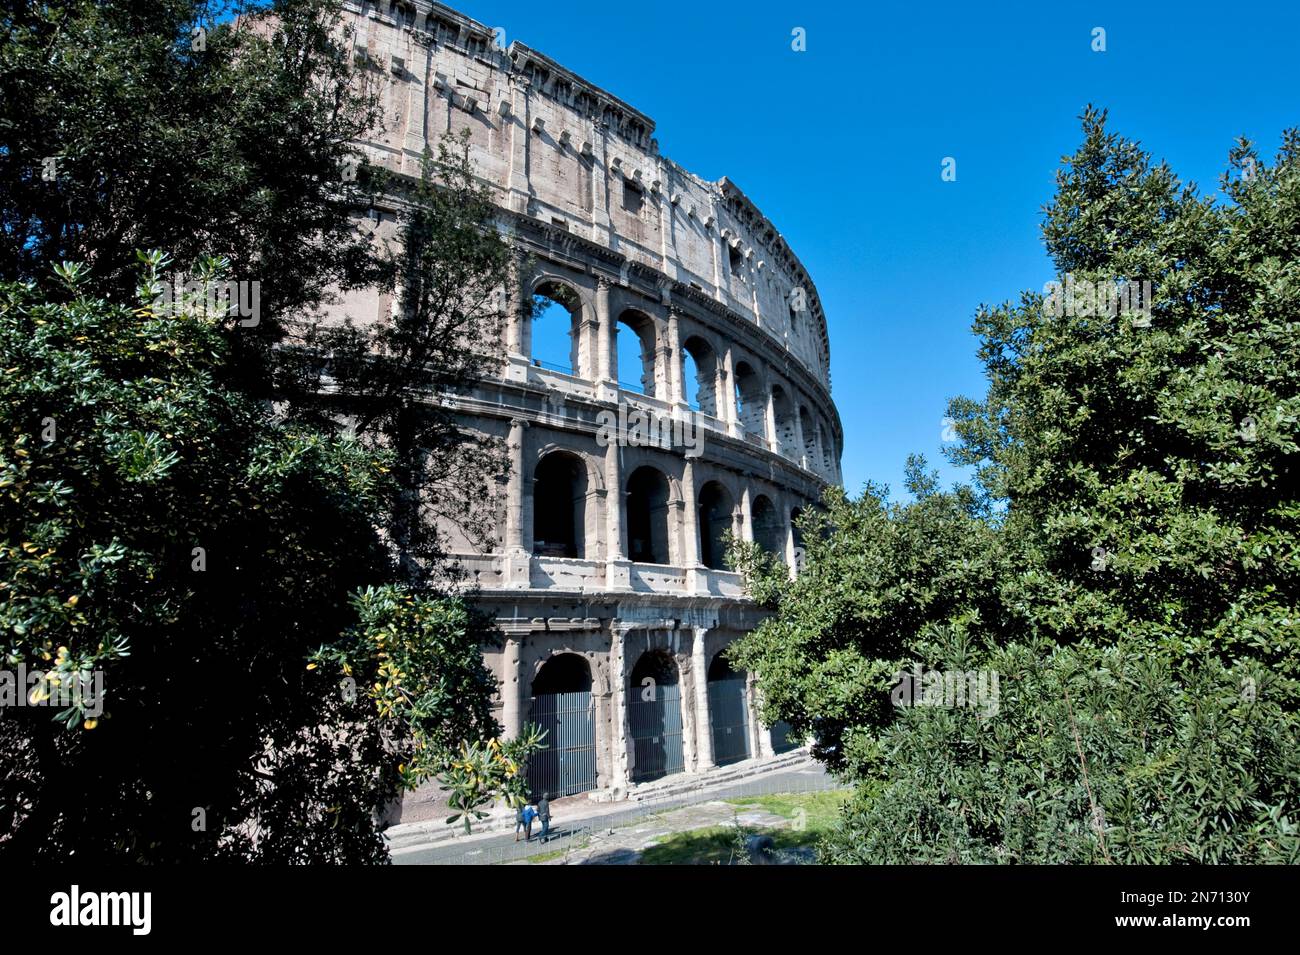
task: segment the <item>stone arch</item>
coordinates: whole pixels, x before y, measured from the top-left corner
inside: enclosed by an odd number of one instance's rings
[[[699,511],[697,523],[700,537],[700,560],[704,566],[714,569],[731,570],[725,561],[726,535],[734,530],[735,498],[727,487],[717,480],[708,480],[701,488],[697,498]]]
[[[672,530],[671,510],[673,501],[672,484],[664,473],[652,465],[641,465],[628,476],[626,490],[627,512],[628,558],[634,562],[656,564],[672,564],[673,555],[671,551]]]
[[[755,497],[751,506],[751,514],[754,541],[764,550],[781,559],[784,553],[783,527],[779,512],[769,497],[760,493]]]
[[[549,274],[540,274],[533,279],[529,313],[527,353],[536,365],[587,379],[594,378],[591,344],[585,332],[583,318],[585,311],[583,296],[577,286],[562,278]]]
[[[548,657],[538,668],[531,682],[528,721],[536,724],[546,733],[544,748],[529,759],[527,777],[531,794],[535,798],[547,795],[553,798],[585,792],[597,787],[595,728],[596,724],[593,673],[589,662],[582,654],[563,652]]]
[[[682,364],[683,393],[689,399],[690,392],[687,383],[692,377],[688,373],[693,365],[695,387],[695,400],[692,404],[702,413],[716,418],[721,417],[719,413],[718,378],[719,363],[716,350],[700,335],[689,335],[682,344],[682,355],[678,357]]]
[[[776,445],[777,452],[785,457],[798,460],[799,451],[797,444],[794,406],[786,389],[781,384],[774,384],[771,389]]]
[[[817,450],[818,432],[812,414],[806,405],[801,405],[799,411],[800,430],[803,438],[803,446],[802,451],[808,467],[815,467],[818,459]]]
[[[658,359],[658,326],[654,319],[644,312],[635,308],[626,308],[620,313],[615,328],[617,340],[615,348],[618,364],[617,375],[620,387],[639,392],[651,397],[665,397],[660,381],[661,376]],[[624,367],[623,359],[636,354],[640,372],[639,381],[631,376],[635,370]],[[629,333],[634,337],[628,340]]]
[[[678,666],[672,655],[661,649],[651,649],[640,655],[629,676],[627,704],[630,745],[630,777],[633,782],[656,779],[685,769],[680,677]]]
[[[591,477],[593,472],[583,457],[573,451],[551,447],[540,455],[533,472],[533,521],[532,552],[541,556],[575,558],[589,558],[594,556],[588,552],[598,537],[598,525]]]
[[[766,413],[764,393],[761,377],[749,362],[742,360],[736,363],[734,370],[736,403],[739,423],[744,431],[761,439],[766,439]]]
[[[727,660],[725,648],[714,655],[708,667],[706,680],[709,703],[710,728],[715,762],[720,766],[750,758],[750,737],[747,680],[746,671],[734,669]]]

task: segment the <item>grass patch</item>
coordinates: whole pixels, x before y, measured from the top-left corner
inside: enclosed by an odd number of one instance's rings
[[[739,811],[760,809],[794,822],[802,820],[802,827],[758,828],[750,831],[771,836],[777,850],[810,847],[838,821],[840,809],[852,794],[849,789],[805,793],[765,795],[726,800]],[[725,825],[702,828],[673,834],[642,852],[639,863],[645,865],[697,865],[734,864],[737,860],[737,842],[734,826]]]
[[[779,794],[744,797],[727,801],[741,809],[761,809],[794,821],[800,813],[804,813],[805,831],[822,831],[834,825],[838,820],[841,810],[852,794],[852,790],[846,789],[789,794]]]

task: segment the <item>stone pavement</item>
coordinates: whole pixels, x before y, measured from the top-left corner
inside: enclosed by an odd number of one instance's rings
[[[579,800],[572,803],[573,809],[553,813],[552,841],[544,845],[535,840],[515,842],[512,831],[480,833],[435,841],[420,841],[418,828],[407,829],[402,842],[391,844],[392,863],[400,865],[442,864],[494,864],[517,861],[536,855],[548,854],[572,846],[576,848],[592,842],[597,834],[628,827],[660,825],[650,820],[670,810],[748,796],[779,793],[819,791],[838,788],[840,784],[813,760],[805,758],[793,766],[785,766],[772,773],[751,776],[722,785],[702,787],[688,793],[677,794],[664,802],[621,803],[599,803]],[[687,825],[695,818],[688,815],[680,820]],[[700,825],[717,825],[715,820]],[[732,820],[728,807],[726,821]]]

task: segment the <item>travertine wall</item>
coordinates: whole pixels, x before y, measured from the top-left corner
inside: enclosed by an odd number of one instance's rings
[[[504,34],[436,3],[346,2],[354,49],[384,78],[385,131],[368,144],[373,162],[417,176],[421,151],[447,133],[469,129],[476,172],[500,191],[502,207],[543,220],[660,272],[666,280],[692,286],[751,321],[828,384],[828,342],[824,315],[808,274],[775,228],[730,179],[707,183],[659,153],[652,119],[517,40],[502,49]]]
[[[381,81],[387,128],[364,145],[374,162],[415,177],[423,153],[447,134],[469,129],[474,167],[497,193],[501,226],[516,247],[528,292],[561,297],[569,314],[572,368],[545,366],[532,357],[531,322],[517,300],[506,304],[500,372],[440,397],[465,429],[498,438],[510,457],[510,471],[491,546],[482,551],[449,526],[446,543],[502,635],[484,654],[501,685],[498,716],[508,734],[517,733],[546,693],[533,687],[539,672],[563,658],[581,658],[591,679],[593,771],[583,790],[616,798],[646,781],[634,764],[638,726],[629,713],[642,693],[633,673],[646,654],[663,655],[682,683],[673,718],[680,718],[681,763],[670,772],[704,774],[715,770],[714,737],[735,730],[712,721],[708,672],[729,643],[758,624],[763,613],[745,596],[742,580],[719,561],[717,535],[724,530],[761,544],[796,570],[800,549],[794,518],[840,476],[842,427],[829,391],[827,326],[812,282],[776,230],[730,180],[706,183],[657,153],[653,120],[517,41],[503,48],[495,31],[438,4],[345,2],[355,53]],[[634,411],[695,429],[693,450],[608,439],[601,421]],[[334,315],[360,321],[387,314],[388,297],[360,290],[343,297]],[[771,756],[775,747],[748,689],[745,751],[751,759]],[[642,368],[618,368],[619,333],[640,341]],[[568,510],[575,535],[558,550],[545,518]],[[662,481],[662,501],[636,497],[632,486],[648,472]],[[396,205],[378,210],[377,237],[396,237]],[[686,353],[693,359],[696,408],[688,400]],[[573,484],[548,484],[560,462]]]

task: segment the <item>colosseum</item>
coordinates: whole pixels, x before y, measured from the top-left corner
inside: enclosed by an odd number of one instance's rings
[[[529,767],[534,790],[607,799],[644,795],[646,787],[688,784],[745,760],[769,760],[799,743],[757,721],[752,680],[730,668],[721,652],[761,618],[726,565],[723,542],[728,531],[759,544],[795,568],[800,544],[791,520],[839,477],[842,429],[829,389],[829,345],[825,317],[808,274],[775,227],[731,180],[704,181],[658,153],[654,120],[535,50],[437,3],[345,2],[357,54],[383,71],[387,129],[364,146],[375,163],[418,177],[422,152],[446,134],[468,131],[474,168],[498,196],[501,225],[528,271],[524,290],[554,305],[536,320],[525,307],[509,307],[500,375],[448,396],[463,427],[503,439],[512,459],[507,500],[493,553],[478,552],[453,533],[453,547],[503,636],[484,652],[501,685],[499,718],[509,735],[533,721],[549,731],[549,749]],[[542,361],[532,346],[542,322],[561,321],[568,338],[568,362]],[[387,306],[379,297],[351,296],[344,305],[355,316]],[[396,232],[396,209],[383,209],[380,231]]]

